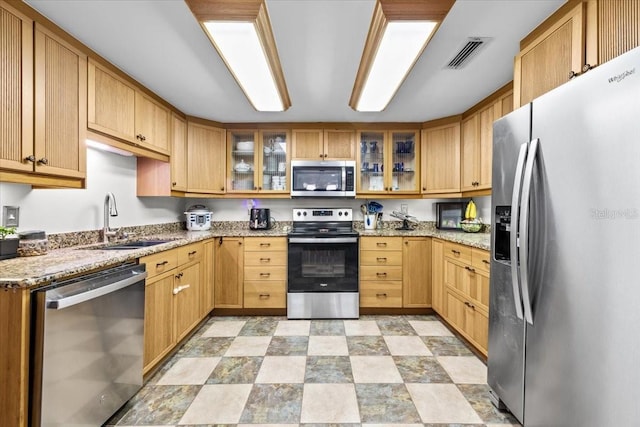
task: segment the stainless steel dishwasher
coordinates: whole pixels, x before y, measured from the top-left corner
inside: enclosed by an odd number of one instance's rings
[[[142,387],[143,374],[144,286],[147,274],[144,264],[125,264],[57,283],[35,290],[33,297],[33,325],[32,330],[30,426],[100,426]]]

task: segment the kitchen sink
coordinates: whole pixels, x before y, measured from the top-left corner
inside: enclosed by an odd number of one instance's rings
[[[91,248],[97,250],[130,250],[143,248],[157,245],[170,242],[173,240],[137,240],[139,241],[126,242],[114,244],[103,246],[99,246]]]

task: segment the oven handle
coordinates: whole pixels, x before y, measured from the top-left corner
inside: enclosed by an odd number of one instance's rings
[[[337,243],[358,243],[358,237],[339,237],[317,238],[300,238],[294,237],[289,239],[289,243],[324,243],[328,244]]]

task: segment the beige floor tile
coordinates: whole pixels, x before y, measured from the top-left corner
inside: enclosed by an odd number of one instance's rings
[[[441,322],[437,321],[430,321],[410,320],[409,322],[419,336],[454,336]]]
[[[252,388],[252,384],[227,384],[223,385],[204,385],[178,424],[212,424],[217,423],[236,424],[239,420]]]
[[[350,359],[352,367],[353,378],[355,383],[402,383],[403,381],[391,356],[351,356]]]
[[[160,385],[195,385],[204,384],[213,370],[220,361],[221,357],[204,357],[200,358],[184,358],[178,359],[174,365],[164,374],[157,384]]]
[[[486,384],[487,380],[487,367],[479,359],[474,356],[441,356],[436,358],[437,360],[449,375],[454,383],[465,384]]]
[[[418,336],[384,336],[384,339],[391,355],[398,356],[431,356],[432,354],[422,339]]]
[[[301,415],[300,423],[360,423],[360,417],[354,384],[305,384],[303,395]]]
[[[237,336],[227,350],[225,354],[226,357],[237,356],[264,356],[271,340],[270,336],[265,337],[259,336]]]
[[[346,356],[349,354],[347,345],[346,336],[310,336],[308,346],[308,355],[313,356]]]
[[[276,330],[274,334],[276,336],[308,336],[311,322],[307,320],[288,320],[284,321],[279,321]]]
[[[464,397],[455,384],[427,384],[407,383],[406,386],[417,409],[423,423],[440,423],[444,424],[451,423],[461,424],[470,423],[477,423],[481,424],[482,420]]]
[[[304,383],[306,363],[306,356],[265,356],[262,363],[255,382],[258,383]]]
[[[376,322],[372,320],[371,321],[363,320],[345,320],[344,323],[346,336],[377,336],[382,335]]]
[[[236,337],[244,325],[245,325],[246,321],[215,321],[202,335],[202,337]]]

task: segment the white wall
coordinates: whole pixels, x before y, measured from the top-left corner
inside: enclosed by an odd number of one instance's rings
[[[183,212],[192,204],[202,204],[213,210],[213,221],[248,221],[248,206],[250,199],[187,199],[164,197],[136,197],[136,159],[102,151],[89,147],[87,151],[87,188],[82,190],[72,189],[33,189],[29,186],[20,184],[0,183],[0,206],[20,206],[19,231],[32,230],[43,230],[49,233],[55,233],[101,229],[103,225],[103,203],[107,192],[113,192],[116,197],[119,216],[110,218],[110,226],[116,227],[164,223],[184,220]],[[362,219],[359,206],[367,201],[360,199],[252,199],[257,207],[271,208],[271,214],[276,220],[291,221],[293,207],[350,207],[354,209],[354,218]],[[373,199],[384,206],[384,219],[392,219],[389,215],[393,210],[401,211],[401,204],[407,203],[410,214],[422,221],[435,221],[434,199]],[[479,197],[474,199],[478,207],[479,216],[486,222],[490,219],[490,197]]]

